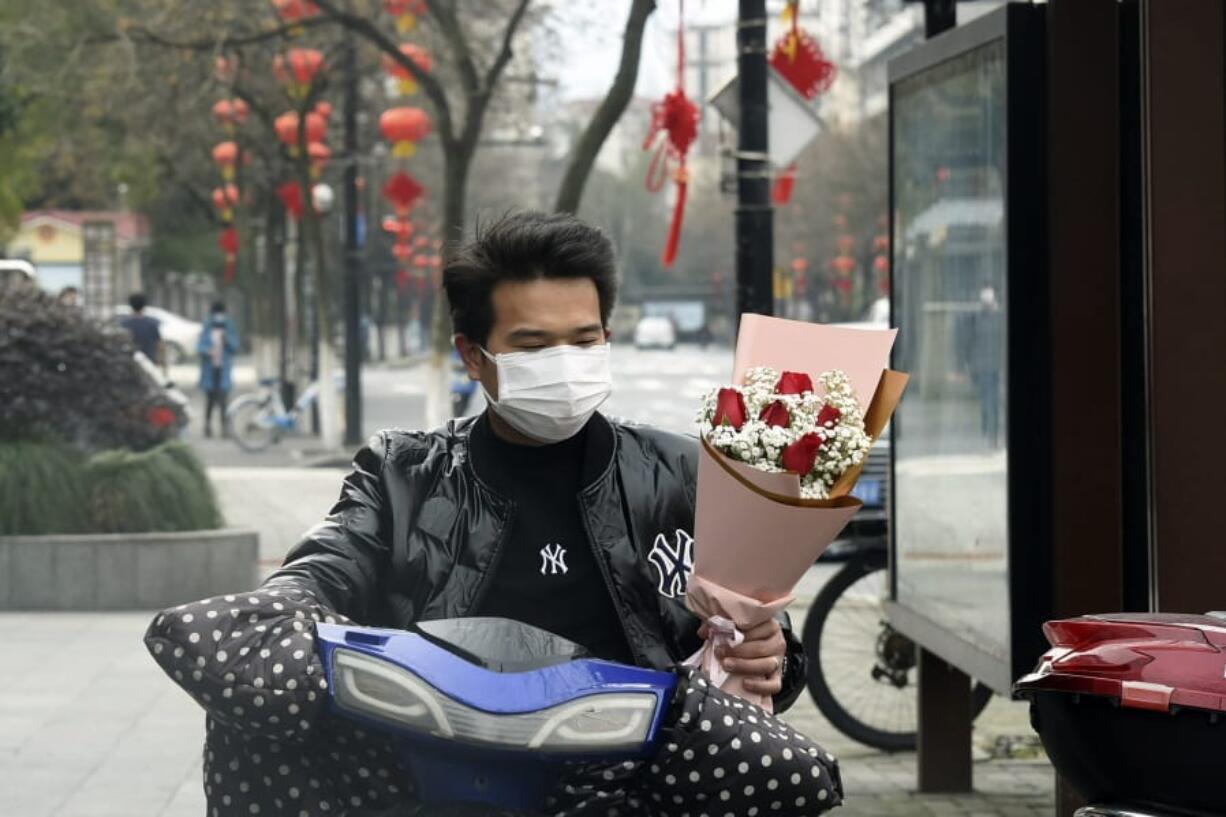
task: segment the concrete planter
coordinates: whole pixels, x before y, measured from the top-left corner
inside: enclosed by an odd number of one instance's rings
[[[242,529],[132,534],[73,534],[34,536],[0,536],[0,610],[108,610],[159,609],[211,596],[251,589],[258,583],[258,533]]]

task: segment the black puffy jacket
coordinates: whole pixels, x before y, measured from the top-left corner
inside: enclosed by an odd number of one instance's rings
[[[453,421],[433,432],[384,431],[372,438],[356,457],[353,472],[346,477],[340,498],[325,521],[308,531],[265,585],[291,584],[311,591],[326,606],[365,625],[404,628],[415,621],[466,616],[476,609],[489,584],[500,549],[510,529],[515,507],[479,478],[469,456],[469,436],[474,420]],[[587,464],[580,499],[582,517],[637,664],[657,668],[669,667],[698,650],[697,621],[665,572],[674,560],[660,557],[683,550],[693,531],[698,444],[693,438],[607,420],[598,413],[589,427]],[[792,704],[806,677],[803,650],[784,622],[789,652],[783,688],[775,700],[777,712]]]

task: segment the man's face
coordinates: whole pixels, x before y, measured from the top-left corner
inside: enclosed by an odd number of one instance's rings
[[[598,293],[594,283],[588,278],[542,280],[500,282],[492,291],[493,323],[484,348],[491,354],[534,351],[560,345],[589,346],[605,343],[609,335],[602,324]],[[494,399],[498,398],[496,366],[482,354],[480,345],[462,335],[456,335],[456,347],[464,360],[470,378],[481,382]]]

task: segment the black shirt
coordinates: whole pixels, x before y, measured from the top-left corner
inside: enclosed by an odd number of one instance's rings
[[[472,463],[480,477],[516,506],[512,527],[501,546],[490,583],[474,615],[504,617],[532,624],[583,645],[596,657],[633,664],[623,630],[596,555],[585,531],[578,502],[586,449],[587,427],[568,440],[543,446],[526,446],[509,443],[495,435],[485,414],[474,425],[471,437]]]
[[[158,320],[143,314],[137,313],[126,316],[122,321],[122,325],[132,334],[134,346],[153,362],[158,362],[157,348],[160,341],[160,325]]]

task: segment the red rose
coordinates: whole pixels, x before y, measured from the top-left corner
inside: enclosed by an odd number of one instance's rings
[[[812,470],[816,461],[818,452],[825,440],[816,433],[810,433],[803,436],[785,448],[782,454],[782,465],[788,471],[803,476]]]
[[[761,411],[759,419],[767,425],[775,427],[788,427],[790,424],[790,414],[784,404],[780,401],[774,401]]]
[[[783,395],[801,394],[807,391],[811,393],[814,389],[811,379],[808,374],[793,372],[784,372],[781,377],[775,388],[775,393]]]
[[[820,411],[817,420],[818,426],[824,426],[828,423],[833,423],[838,421],[841,416],[841,411],[829,404],[825,404]]]
[[[716,408],[712,421],[713,425],[717,427],[726,423],[739,431],[746,419],[746,409],[742,394],[734,388],[720,388],[718,395]]]

